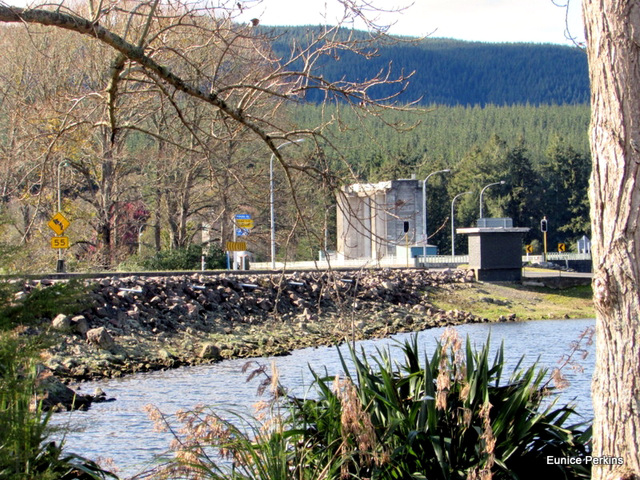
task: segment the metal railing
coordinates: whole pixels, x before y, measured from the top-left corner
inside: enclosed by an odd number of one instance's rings
[[[417,261],[418,265],[426,266],[431,265],[454,265],[467,264],[469,261],[469,255],[457,255],[453,256],[449,255],[429,255],[427,256],[421,256],[417,257]]]
[[[567,253],[551,252],[547,254],[547,260],[591,260],[591,253]]]
[[[402,256],[387,256],[380,259],[363,258],[359,259],[344,259],[332,258],[329,263],[325,260],[289,262],[285,265],[281,262],[276,262],[276,270],[285,267],[289,269],[303,269],[328,268],[329,264],[333,268],[368,268],[391,267],[425,267],[442,268],[449,266],[465,265],[469,263],[469,255],[431,255],[406,258]],[[561,253],[553,252],[547,254],[547,261],[557,261],[590,260],[592,255],[581,253]],[[523,263],[540,263],[544,260],[542,255],[526,255],[522,257]],[[258,263],[251,262],[251,268],[258,270],[270,269],[272,265],[266,262]]]

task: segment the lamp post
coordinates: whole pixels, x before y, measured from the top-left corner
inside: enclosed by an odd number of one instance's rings
[[[423,207],[424,211],[423,226],[423,239],[424,243],[423,248],[423,256],[426,256],[426,250],[428,242],[427,227],[427,209],[426,186],[427,182],[429,178],[433,175],[443,173],[448,173],[452,170],[448,169],[443,169],[430,174],[423,180],[422,185]]]
[[[273,162],[275,157],[275,153],[272,153],[270,160],[270,223],[271,257],[271,268],[275,271],[275,251],[276,247],[275,238],[275,225],[274,202],[274,179]],[[304,139],[297,139],[299,140],[285,142],[277,147],[276,150],[278,150],[290,144],[294,143],[298,143],[304,141]]]
[[[456,195],[454,197],[451,204],[451,241],[452,257],[455,256],[455,229],[454,224],[455,220],[454,213],[454,206],[456,199],[464,195],[471,194],[474,192],[468,191],[467,192],[463,192]]]
[[[499,182],[492,183],[487,185],[481,190],[479,203],[480,205],[480,212],[479,210],[480,215],[479,218],[484,218],[483,215],[483,195],[486,189],[492,186],[497,185],[503,185],[507,182],[503,181],[499,181]]]

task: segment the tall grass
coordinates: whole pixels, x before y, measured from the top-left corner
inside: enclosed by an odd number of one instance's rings
[[[12,332],[0,332],[0,478],[15,480],[43,480],[92,479],[117,478],[104,471],[95,463],[78,456],[64,452],[62,446],[50,441],[49,436],[52,432],[49,426],[50,412],[45,412],[36,397],[37,362],[39,347],[37,342],[22,337]]]
[[[15,291],[10,284],[0,284],[0,478],[15,480],[93,480],[116,476],[104,471],[95,463],[78,456],[64,452],[63,447],[51,441],[49,437],[52,432],[49,426],[50,412],[45,412],[36,396],[39,357],[44,345],[44,335],[28,334],[26,325],[36,324],[38,319],[58,311],[57,305],[64,302],[69,309],[79,298],[76,285],[45,290],[38,289],[22,301],[13,301]],[[64,295],[68,290],[72,294]]]

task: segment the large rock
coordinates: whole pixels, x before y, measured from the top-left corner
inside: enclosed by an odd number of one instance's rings
[[[47,410],[54,408],[66,410],[79,409],[86,409],[92,403],[92,397],[78,394],[70,388],[65,385],[48,370],[44,370],[38,377],[36,383],[36,387],[38,394],[37,399],[42,402],[43,409]]]
[[[220,359],[220,349],[216,345],[209,343],[205,343],[202,347],[198,356],[203,359],[216,360]]]
[[[84,315],[78,315],[71,318],[70,323],[71,328],[77,333],[78,333],[82,336],[85,336],[89,329],[89,325]]]
[[[70,327],[71,322],[68,316],[63,314],[58,314],[52,321],[52,327],[57,330],[68,330]]]
[[[86,332],[87,340],[89,343],[102,349],[110,351],[114,349],[116,345],[115,342],[111,336],[107,331],[105,327],[100,327],[89,330]]]

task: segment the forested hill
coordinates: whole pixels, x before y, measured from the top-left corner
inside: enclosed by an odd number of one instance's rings
[[[400,99],[407,102],[421,98],[421,104],[458,105],[544,105],[587,104],[589,100],[589,87],[586,54],[579,48],[546,44],[506,44],[469,42],[447,39],[428,38],[414,43],[404,42],[378,46],[378,55],[371,60],[351,54],[342,54],[338,60],[328,59],[321,72],[327,79],[352,78],[362,79],[373,77],[391,63],[395,73],[416,71],[407,90]],[[280,37],[275,45],[276,53],[284,55],[293,40],[303,45],[309,31],[317,27],[263,27],[272,29]],[[393,92],[394,87],[378,88],[375,94],[384,97]],[[321,96],[312,94],[307,97],[309,101],[319,101]]]

